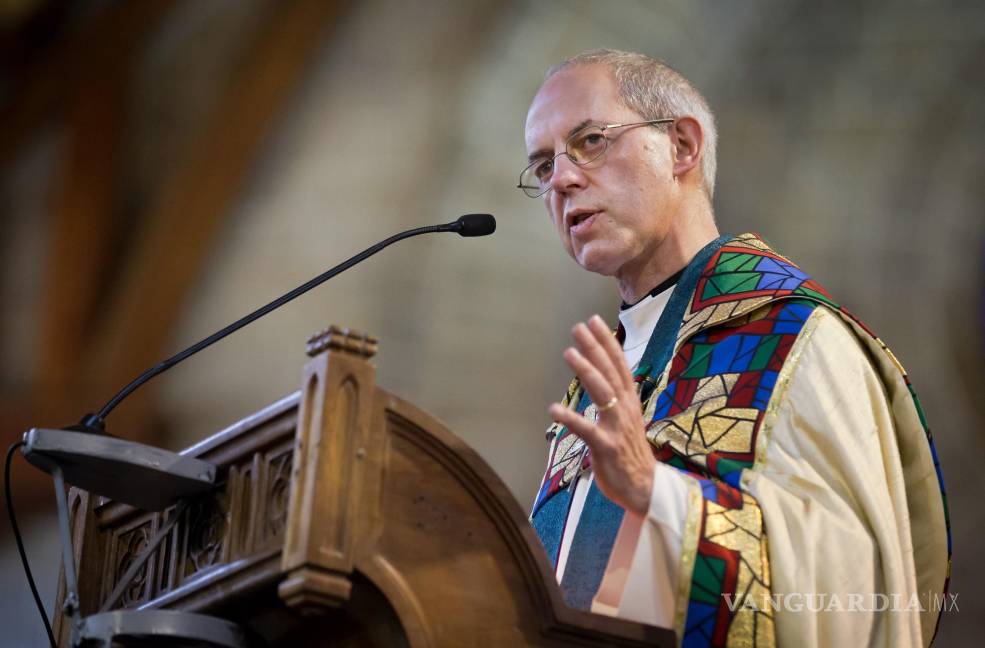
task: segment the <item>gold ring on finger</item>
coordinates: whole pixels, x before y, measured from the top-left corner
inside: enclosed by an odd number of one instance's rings
[[[610,400],[603,405],[597,407],[597,411],[601,413],[605,412],[610,410],[616,406],[618,402],[618,398],[614,395]]]

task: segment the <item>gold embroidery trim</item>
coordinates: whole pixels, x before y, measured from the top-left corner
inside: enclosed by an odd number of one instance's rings
[[[786,394],[792,374],[798,365],[800,357],[818,325],[820,319],[831,314],[826,307],[818,305],[809,316],[789,353],[786,357],[767,405],[766,411],[757,436],[754,463],[751,469],[756,470],[765,462],[768,444],[778,414],[778,410]]]
[[[680,566],[678,574],[678,587],[674,626],[679,645],[684,635],[688,604],[698,543],[699,530],[703,517],[703,505],[700,487],[696,479],[692,478],[686,478],[688,483],[687,504],[687,512],[682,534]]]

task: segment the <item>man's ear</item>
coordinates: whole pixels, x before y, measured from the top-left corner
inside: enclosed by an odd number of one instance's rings
[[[669,130],[669,135],[674,148],[673,155],[673,172],[675,177],[680,178],[699,164],[703,150],[703,133],[700,123],[692,117],[681,117],[674,122]]]

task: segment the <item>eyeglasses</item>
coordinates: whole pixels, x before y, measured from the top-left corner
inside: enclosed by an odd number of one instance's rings
[[[532,198],[540,197],[551,189],[550,185],[553,174],[555,160],[561,155],[566,155],[575,164],[581,166],[597,160],[605,153],[610,141],[605,132],[607,130],[632,126],[649,125],[675,122],[675,118],[663,118],[649,121],[622,124],[590,125],[579,130],[569,137],[565,144],[565,151],[554,156],[534,159],[521,173],[517,187],[523,190],[526,195]]]

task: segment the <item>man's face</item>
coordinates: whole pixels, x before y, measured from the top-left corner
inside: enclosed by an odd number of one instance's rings
[[[543,196],[548,213],[567,252],[585,269],[605,275],[621,277],[640,272],[667,235],[677,193],[673,182],[670,138],[662,131],[648,126],[635,126],[605,131],[611,142],[602,157],[584,166],[575,165],[566,155],[557,156],[549,191]],[[544,154],[552,156],[565,150],[565,142],[572,133],[587,124],[600,125],[643,121],[643,117],[620,102],[616,83],[608,67],[599,65],[569,67],[548,79],[536,95],[527,116],[525,136],[528,155]]]

